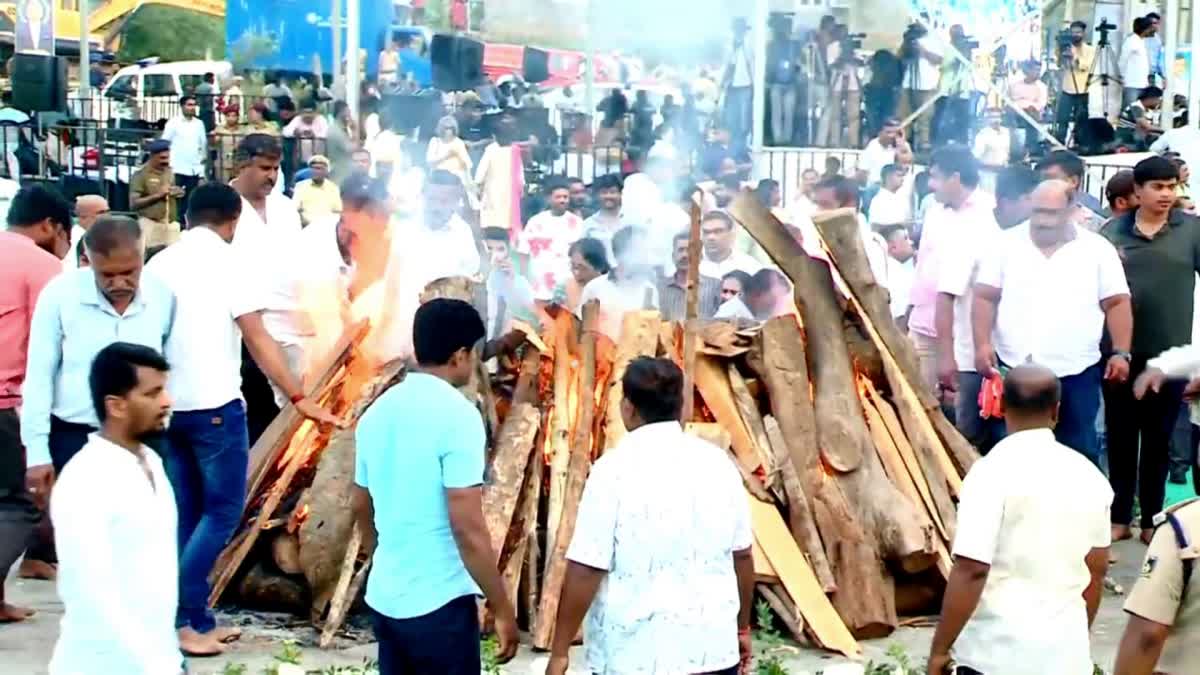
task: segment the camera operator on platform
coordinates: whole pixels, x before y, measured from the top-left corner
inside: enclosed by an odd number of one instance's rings
[[[937,95],[939,82],[939,68],[944,60],[940,46],[936,40],[928,36],[928,31],[922,24],[914,23],[904,33],[900,53],[904,68],[900,115],[905,118],[922,107],[927,101]],[[914,120],[914,132],[911,138],[914,149],[929,149],[933,107],[928,107]]]
[[[858,148],[860,143],[862,87],[859,71],[862,65],[855,50],[861,46],[862,34],[850,35],[846,25],[838,24],[835,29],[835,40],[828,45],[827,56],[831,76],[829,105],[824,109],[818,132],[817,145],[825,147],[840,147],[843,110],[846,118],[847,147]]]
[[[1059,34],[1058,41],[1059,67],[1061,79],[1060,92],[1055,113],[1055,136],[1060,140],[1065,142],[1068,131],[1068,125],[1073,122],[1077,125],[1086,120],[1089,114],[1088,107],[1089,79],[1097,50],[1085,41],[1088,25],[1082,21],[1075,21],[1070,24],[1069,30]]]
[[[965,146],[972,126],[971,102],[974,89],[974,69],[972,64],[951,56],[941,62],[940,98],[936,106],[934,121],[936,143],[940,145],[952,141]],[[979,43],[967,37],[962,26],[955,23],[950,29],[950,42],[952,47],[969,60]]]

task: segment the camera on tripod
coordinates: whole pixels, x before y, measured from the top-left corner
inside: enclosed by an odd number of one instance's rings
[[[1117,25],[1104,18],[1095,28],[1096,32],[1100,33],[1100,37],[1097,46],[1101,48],[1109,46],[1109,33],[1117,29]]]
[[[846,35],[845,40],[846,51],[855,50],[861,50],[863,47],[863,41],[866,37],[866,33],[851,33]]]
[[[912,23],[907,27],[902,36],[902,42],[900,52],[900,56],[902,60],[911,60],[917,58],[916,42],[928,34],[926,27],[919,23]]]
[[[1066,52],[1070,52],[1074,45],[1072,34],[1070,29],[1064,29],[1056,34],[1055,41],[1058,49],[1060,53]]]

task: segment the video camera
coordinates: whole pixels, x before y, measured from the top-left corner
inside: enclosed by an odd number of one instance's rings
[[[1109,33],[1118,29],[1116,24],[1112,23],[1105,17],[1095,28],[1096,32],[1100,33],[1100,37],[1097,46],[1102,49],[1109,46]]]
[[[902,42],[900,50],[900,58],[903,60],[911,60],[917,58],[916,42],[927,35],[928,31],[924,25],[914,22],[907,27],[902,36]]]
[[[1074,45],[1072,34],[1070,29],[1065,29],[1055,34],[1055,42],[1060,53],[1070,51]]]
[[[855,50],[861,50],[863,47],[863,41],[866,37],[866,33],[851,33],[846,35],[845,42],[846,51]]]

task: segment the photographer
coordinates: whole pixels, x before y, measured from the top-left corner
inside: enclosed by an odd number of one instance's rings
[[[1087,24],[1082,21],[1075,21],[1069,26],[1069,31],[1059,34],[1058,46],[1061,81],[1060,93],[1055,113],[1055,136],[1065,143],[1069,126],[1072,122],[1078,125],[1088,117],[1088,104],[1089,78],[1095,57],[1095,47],[1085,42]],[[1098,30],[1104,30],[1102,25]]]
[[[936,143],[941,145],[951,141],[966,146],[971,124],[971,115],[970,104],[974,86],[974,70],[972,65],[960,59],[951,57],[944,60],[941,65],[940,98],[936,106],[934,121]],[[950,40],[953,48],[970,60],[973,49],[979,44],[966,36],[961,25],[956,24],[950,28]]]
[[[862,64],[855,52],[856,47],[861,46],[861,36],[851,36],[846,25],[840,23],[835,29],[835,40],[828,45],[827,56],[831,74],[829,106],[824,110],[818,132],[817,145],[825,147],[839,147],[841,141],[842,115],[845,111],[848,148],[858,148],[860,141],[861,115],[861,92],[862,88],[859,69]]]
[[[937,41],[929,37],[926,28],[919,24],[911,24],[904,34],[900,54],[904,67],[903,88],[901,116],[906,117],[919,109],[936,96],[940,77],[939,68],[943,62],[941,48]],[[929,147],[933,109],[929,106],[915,119],[912,137],[914,149],[924,149]]]
[[[767,46],[767,68],[766,73],[771,113],[770,118],[773,144],[777,146],[785,146],[793,144],[795,116],[799,77],[799,44],[791,37],[791,22],[786,17],[772,17],[771,29],[773,37]]]
[[[1154,23],[1149,18],[1139,17],[1133,21],[1133,32],[1124,38],[1119,59],[1119,66],[1123,89],[1122,105],[1123,109],[1136,102],[1141,91],[1152,83],[1151,64],[1146,40],[1153,36],[1157,30]]]

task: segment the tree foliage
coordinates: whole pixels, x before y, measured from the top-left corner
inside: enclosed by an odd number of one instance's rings
[[[124,27],[118,58],[123,63],[157,55],[164,61],[204,59],[208,54],[214,59],[223,59],[225,54],[225,28],[223,18],[174,7],[149,5],[137,10]]]

